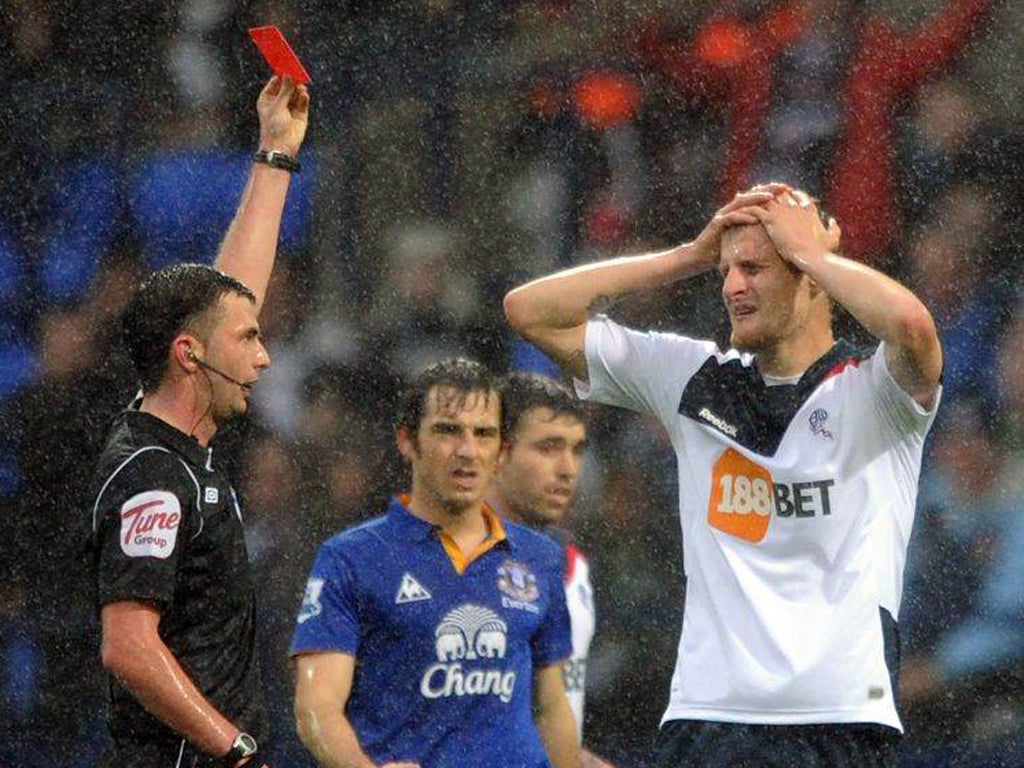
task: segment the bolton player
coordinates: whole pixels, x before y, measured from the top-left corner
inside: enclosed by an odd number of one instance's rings
[[[187,766],[252,764],[267,728],[254,643],[255,609],[238,501],[209,444],[221,425],[247,410],[250,389],[269,362],[256,321],[273,267],[283,205],[308,122],[309,95],[304,87],[273,77],[259,95],[260,151],[214,267],[180,264],[153,273],[134,292],[123,320],[125,342],[142,385],[141,397],[114,423],[97,469],[95,497],[86,509],[101,619],[101,656],[109,675],[109,729],[114,743],[99,760],[102,766]]]
[[[660,253],[616,259],[563,271],[512,290],[504,300],[510,324],[572,372],[583,397],[655,415],[668,431],[677,455],[686,584],[684,620],[670,696],[655,750],[655,765],[896,765],[900,722],[896,704],[896,623],[901,597],[903,564],[914,511],[923,442],[940,398],[941,351],[931,313],[909,290],[875,270],[837,255],[841,230],[832,219],[824,226],[813,202],[802,192],[774,183],[741,193],[721,209],[694,241]],[[587,318],[604,301],[699,274],[717,267],[722,277],[722,296],[731,325],[731,349],[680,335],[630,330],[601,315]],[[842,304],[880,342],[874,351],[861,352],[832,336],[831,301]]]
[[[324,768],[367,768],[371,766],[486,766],[575,768],[579,763],[575,724],[563,684],[561,666],[571,651],[560,548],[547,538],[519,525],[504,523],[484,502],[501,449],[501,403],[497,383],[481,364],[451,359],[431,367],[415,379],[404,394],[397,421],[396,442],[402,457],[411,465],[411,493],[393,500],[382,517],[334,536],[323,545],[313,565],[291,648],[297,667],[295,709],[299,736]]]
[[[571,622],[573,652],[563,669],[566,689],[576,722],[578,737],[582,743],[585,697],[586,661],[597,624],[588,561],[566,531],[559,527],[573,500],[579,480],[587,440],[582,403],[559,383],[543,375],[519,372],[506,376],[502,388],[502,432],[505,445],[488,501],[491,507],[505,518],[530,527],[554,539],[563,550],[566,567],[565,594]],[[588,750],[580,748],[583,768],[608,768],[609,764]]]

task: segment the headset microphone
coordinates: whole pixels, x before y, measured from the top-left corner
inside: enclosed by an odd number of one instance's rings
[[[196,362],[199,366],[220,376],[224,379],[238,386],[247,390],[251,388],[251,383],[246,383],[238,380],[232,377],[213,366],[197,356],[193,351],[189,350],[188,355],[190,359]]]

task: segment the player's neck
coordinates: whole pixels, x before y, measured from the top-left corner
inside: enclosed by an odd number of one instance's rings
[[[488,506],[497,514],[501,517],[512,520],[515,522],[520,522],[512,507],[506,502],[500,491],[496,488],[492,488],[491,492],[485,499]]]
[[[507,502],[499,490],[495,489],[492,493],[486,500],[489,507],[501,517],[517,524],[533,528],[541,528],[545,525],[537,522],[521,514],[516,510],[514,506]]]
[[[160,419],[176,429],[195,438],[200,445],[207,446],[217,432],[217,427],[209,411],[209,407],[202,408],[198,407],[196,397],[182,395],[173,391],[171,384],[165,384],[156,390],[143,396],[139,410]]]
[[[815,331],[806,329],[778,342],[770,348],[759,350],[756,354],[756,363],[759,371],[765,375],[781,378],[797,376],[803,373],[834,346],[835,342],[831,328]]]
[[[432,494],[416,488],[415,484],[410,494],[407,509],[416,516],[441,528],[461,545],[463,541],[471,541],[477,543],[487,536],[490,530],[483,512],[485,504],[483,499],[469,506],[458,509],[451,509]]]

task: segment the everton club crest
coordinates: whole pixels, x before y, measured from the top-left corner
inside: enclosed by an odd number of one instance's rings
[[[506,560],[497,570],[498,575],[497,586],[504,594],[516,601],[528,603],[537,600],[540,594],[535,575],[530,570],[527,565],[513,560]]]

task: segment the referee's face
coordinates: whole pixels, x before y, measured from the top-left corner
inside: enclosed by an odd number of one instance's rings
[[[757,353],[775,349],[778,345],[799,335],[810,321],[810,280],[780,257],[761,225],[748,225],[730,228],[723,234],[719,270],[723,279],[722,296],[731,324],[730,345],[742,351]]]
[[[261,372],[270,365],[270,359],[263,342],[254,304],[247,298],[238,294],[228,293],[221,298],[217,310],[217,321],[210,334],[201,355],[202,361],[221,373],[215,372],[211,369],[203,369],[210,386],[212,415],[215,423],[220,424],[247,411],[251,389],[258,379]]]
[[[496,392],[460,392],[451,387],[439,385],[432,388],[427,394],[423,416],[415,437],[400,429],[398,436],[399,451],[411,462],[413,479],[412,497],[433,509],[451,514],[460,514],[479,506],[492,481],[501,447],[500,432],[500,398]]]

